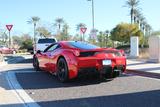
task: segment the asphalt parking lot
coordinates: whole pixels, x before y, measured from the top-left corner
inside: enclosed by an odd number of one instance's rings
[[[20,91],[24,90],[33,100],[35,102],[25,102],[32,105],[32,103],[36,102],[36,103],[42,107],[157,107],[159,106],[160,98],[160,79],[158,79],[147,77],[130,74],[124,74],[121,76],[110,81],[104,80],[102,80],[98,78],[92,77],[87,77],[89,76],[79,78],[74,80],[67,83],[63,83],[59,82],[55,76],[43,71],[37,71],[39,72],[34,71],[33,67],[32,66],[32,61],[31,57],[17,62],[13,61],[12,62],[12,63],[1,69],[3,71],[2,74],[9,74],[11,73],[15,75],[15,78],[21,87],[14,90],[20,90]],[[17,107],[22,107],[22,104],[20,104],[13,103],[2,106],[4,107],[8,107],[12,106]],[[13,89],[7,88],[5,89],[7,90],[11,90]],[[6,87],[0,86],[4,89]],[[23,98],[23,96],[19,97]],[[18,84],[13,84],[16,85]],[[28,106],[31,107],[33,106]]]
[[[29,96],[39,104],[40,106],[45,107],[136,107],[156,107],[159,105],[160,99],[160,80],[132,75],[124,75],[115,79],[111,81],[99,80],[101,79],[89,77],[89,79],[85,78],[80,78],[73,81],[71,81],[67,83],[60,83],[55,76],[45,72],[35,72],[33,69],[19,69],[23,71],[22,72],[16,73],[17,80]],[[33,72],[28,72],[26,71],[31,71],[33,70]]]

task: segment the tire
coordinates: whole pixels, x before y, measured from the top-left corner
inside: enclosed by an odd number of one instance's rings
[[[35,57],[33,59],[33,66],[36,71],[39,71],[40,70],[39,65],[38,59]]]
[[[60,58],[58,61],[57,66],[58,71],[57,72],[57,76],[60,81],[63,82],[63,83],[68,81],[68,68],[66,60],[64,58]]]

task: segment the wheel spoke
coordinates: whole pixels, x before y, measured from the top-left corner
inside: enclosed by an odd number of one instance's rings
[[[58,63],[58,76],[59,80],[63,82],[66,81],[67,77],[67,71],[68,73],[66,63],[62,58]]]

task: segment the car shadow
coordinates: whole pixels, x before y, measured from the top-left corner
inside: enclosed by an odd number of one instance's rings
[[[9,64],[18,64],[22,63],[20,64],[27,63],[32,63],[33,61],[32,60],[34,59],[30,58],[25,59],[25,57],[20,55],[4,55],[3,58],[4,56],[4,61],[8,63]]]
[[[33,72],[29,73],[16,73],[16,77],[18,81],[24,89],[41,89],[52,88],[69,87],[74,87],[88,85],[98,84],[102,82],[107,82],[107,80],[103,80],[98,78],[88,77],[89,78],[85,77],[84,78],[80,77],[82,78],[77,78],[69,81],[65,83],[61,83],[57,78],[55,75],[50,74],[46,72]]]
[[[88,75],[81,77],[79,77],[75,79],[73,79],[65,83],[61,83],[57,78],[56,76],[51,74],[47,72],[40,71],[39,73],[39,71],[35,72],[26,72],[29,70],[27,69],[25,73],[25,69],[21,69],[18,71],[24,71],[22,72],[15,73],[17,79],[19,83],[22,87],[24,89],[41,89],[52,88],[69,87],[75,87],[89,85],[99,84],[105,82],[109,82],[113,80],[111,79],[109,80],[100,78],[97,76]],[[129,75],[122,75],[119,77],[126,77]]]
[[[137,92],[133,93],[129,93],[117,95],[111,95],[97,96],[82,98],[68,99],[60,100],[50,101],[46,100],[36,101],[41,107],[159,107],[160,97],[160,90],[153,90],[151,91]],[[4,104],[0,106],[3,107],[10,107],[14,106],[15,107],[20,107],[24,105],[20,103],[18,104]],[[33,104],[32,102],[28,102],[25,104],[29,106]]]
[[[19,62],[20,61],[25,60],[26,59],[22,56],[11,55],[8,55],[4,56],[5,63],[6,62],[9,64],[14,64]]]
[[[17,62],[16,64],[21,64],[28,63],[32,63],[33,62],[33,58],[27,58],[29,59],[25,59]]]

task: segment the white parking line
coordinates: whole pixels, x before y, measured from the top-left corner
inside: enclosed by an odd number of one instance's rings
[[[15,73],[18,73],[18,71],[14,72],[14,71],[10,72],[7,72],[7,73],[6,77],[10,87],[11,87],[11,90],[12,88],[14,93],[15,93],[21,104],[24,104],[24,107],[40,107],[30,96],[26,93],[20,85],[16,78]]]

